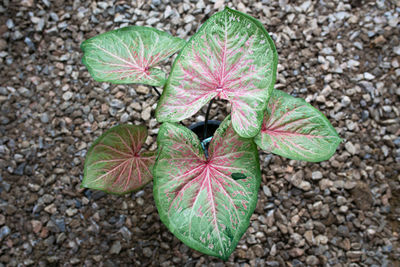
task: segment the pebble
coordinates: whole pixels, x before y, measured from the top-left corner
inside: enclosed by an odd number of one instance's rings
[[[73,93],[69,91],[68,91],[64,93],[62,97],[65,101],[66,101],[70,100],[73,96]]]
[[[316,171],[312,173],[312,179],[314,180],[318,180],[322,179],[323,176],[321,172],[320,171]]]
[[[152,257],[153,253],[153,252],[149,247],[145,247],[143,250],[143,255],[148,258]]]
[[[116,266],[135,265],[222,265],[189,248],[164,229],[152,199],[152,186],[148,185],[138,192],[124,196],[115,196],[99,191],[80,188],[86,154],[94,140],[112,126],[122,123],[146,124],[150,134],[146,142],[146,148],[156,149],[157,132],[160,125],[152,113],[157,105],[157,96],[150,86],[115,84],[95,81],[81,62],[82,52],[79,45],[88,38],[111,29],[132,25],[151,25],[174,36],[179,36],[188,40],[204,20],[226,5],[256,16],[270,33],[280,54],[276,88],[305,99],[327,117],[344,140],[331,159],[317,163],[291,160],[259,150],[262,179],[257,208],[251,219],[251,225],[226,265],[255,266],[390,266],[392,259],[400,258],[397,234],[393,230],[398,212],[396,197],[399,190],[398,165],[400,158],[398,83],[400,72],[398,26],[400,4],[380,0],[364,9],[355,1],[287,1],[247,1],[160,0],[123,2],[103,1],[84,4],[72,0],[67,6],[58,1],[23,0],[17,3],[17,13],[4,19],[0,39],[0,60],[4,76],[0,88],[0,193],[2,201],[0,215],[0,237],[3,250],[0,261],[11,266],[26,265]],[[213,119],[223,120],[232,108],[226,101],[216,101],[211,113]],[[183,122],[186,126],[204,118],[204,110]],[[172,61],[168,59],[157,66],[169,75]],[[0,12],[6,14],[13,1],[5,1],[0,7]]]
[[[347,107],[350,103],[351,105],[351,99],[347,96],[343,96],[341,100],[341,103],[343,107]]]
[[[41,231],[42,227],[42,222],[37,220],[33,220],[31,221],[33,232],[37,234]]]
[[[41,122],[44,123],[48,123],[49,121],[49,117],[47,113],[43,113],[40,117]]]
[[[124,103],[121,100],[117,99],[112,99],[109,104],[110,104],[110,106],[114,108],[121,109],[125,107]]]
[[[0,39],[0,51],[2,51],[6,50],[6,49],[8,46],[7,41],[3,40],[5,39]]]
[[[375,76],[367,72],[364,73],[364,78],[367,80],[374,80],[375,78]]]
[[[308,256],[307,256],[306,260],[306,264],[310,266],[314,266],[319,264],[320,263],[318,258],[316,256],[312,255]]]
[[[6,25],[8,29],[12,29],[16,26],[15,25],[12,19],[7,19],[6,24]]]
[[[268,197],[272,197],[272,195],[271,191],[268,186],[264,185],[263,187],[263,191],[266,196]]]
[[[144,121],[148,121],[151,117],[151,107],[148,107],[144,109],[141,113],[141,117]]]
[[[357,151],[355,147],[352,143],[353,142],[346,142],[345,144],[345,148],[350,154],[354,155],[358,152]]]
[[[144,86],[140,85],[136,88],[136,91],[137,93],[146,95],[150,93],[150,88],[148,86]]]
[[[110,253],[113,254],[117,254],[117,256],[120,252],[122,248],[121,243],[119,241],[115,241],[112,245],[110,249]]]
[[[299,248],[294,248],[289,251],[289,255],[292,257],[299,257],[303,255],[304,254],[304,250]]]
[[[122,114],[120,119],[121,123],[124,123],[129,121],[130,117],[130,116],[129,114],[125,112],[125,113]]]
[[[6,225],[0,228],[0,240],[2,240],[10,234],[11,232],[10,228]]]

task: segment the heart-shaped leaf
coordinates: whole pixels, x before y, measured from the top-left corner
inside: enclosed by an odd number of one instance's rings
[[[159,62],[169,57],[184,46],[185,41],[179,38],[171,36],[167,33],[151,28],[139,26],[130,26],[101,34],[83,42],[80,48],[84,51],[83,61],[92,76],[96,81],[103,82],[109,82],[117,84],[140,83],[155,86],[162,86],[165,82],[165,73],[159,69],[154,68]]]
[[[336,131],[324,115],[312,106],[300,98],[295,98],[279,90],[274,90],[266,111],[261,131],[255,138],[256,144],[262,149],[290,159],[310,161],[311,162],[317,162],[329,159],[336,150],[341,141]]]
[[[194,114],[205,104],[215,97],[230,101],[232,105],[232,123],[235,130],[241,137],[254,137],[260,130],[264,112],[275,82],[277,62],[277,53],[272,40],[260,22],[245,14],[226,8],[225,10],[212,16],[190,40],[182,50],[175,61],[156,111],[156,116],[159,121],[178,122]]]
[[[136,190],[147,184],[152,178],[152,170],[155,159],[155,152],[141,152],[141,148],[147,137],[147,130],[145,126],[125,125],[119,125],[110,129],[97,139],[93,144],[89,150],[86,157],[84,169],[84,177],[82,183],[82,187],[105,191],[106,193],[121,194],[129,193]]]
[[[201,252],[227,260],[248,226],[250,218],[255,209],[261,176],[257,149],[252,139],[241,138],[232,128],[229,116],[217,129],[209,147],[209,156],[207,160],[196,135],[188,129],[175,123],[165,123],[161,126],[157,141],[160,149],[154,170],[154,195],[160,218],[170,231],[188,246]]]

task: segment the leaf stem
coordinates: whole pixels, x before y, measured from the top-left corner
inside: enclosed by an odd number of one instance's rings
[[[211,109],[212,103],[213,105],[214,97],[210,102],[207,109],[206,113],[205,118],[204,126],[203,139],[206,139],[207,137],[207,130],[209,115]]]
[[[158,97],[161,97],[161,94],[158,89],[154,86],[151,87],[155,90],[156,94],[157,92]]]

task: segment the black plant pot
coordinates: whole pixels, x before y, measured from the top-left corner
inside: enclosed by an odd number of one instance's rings
[[[200,141],[202,141],[207,138],[213,136],[215,131],[216,131],[219,126],[221,122],[216,120],[208,120],[207,125],[207,132],[205,138],[204,137],[204,129],[205,125],[204,121],[193,124],[188,127],[191,130],[199,137]]]

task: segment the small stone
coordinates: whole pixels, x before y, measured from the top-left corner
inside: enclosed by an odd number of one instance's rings
[[[65,222],[63,218],[58,218],[60,219],[55,219],[55,223],[58,228],[61,232],[65,232],[66,231],[66,227]]]
[[[164,17],[165,19],[169,17],[174,14],[174,13],[171,7],[168,5],[165,10],[164,13]]]
[[[141,118],[146,121],[150,119],[151,117],[151,107],[148,107],[144,109],[141,113]]]
[[[343,188],[347,189],[345,190],[350,190],[354,188],[355,186],[356,188],[357,183],[354,181],[346,181],[343,186]]]
[[[0,228],[0,240],[2,240],[11,233],[11,231],[9,227],[7,226],[2,226],[4,227]]]
[[[125,16],[121,14],[117,13],[114,18],[114,22],[118,23],[119,22],[123,22],[125,20]]]
[[[400,46],[395,46],[394,48],[393,46],[393,51],[395,54],[400,55]]]
[[[150,88],[146,86],[140,85],[136,88],[137,93],[146,95],[150,93]]]
[[[345,148],[350,154],[355,155],[357,151],[356,150],[355,146],[350,142],[348,142],[345,144]]]
[[[367,229],[367,234],[371,237],[372,237],[376,234],[376,230],[371,228]]]
[[[350,235],[348,227],[344,225],[340,225],[337,229],[338,235],[344,237],[348,237]]]
[[[27,98],[32,96],[32,92],[28,89],[24,87],[22,87],[18,89],[18,91],[22,96],[27,97]]]
[[[29,37],[25,37],[24,42],[29,48],[31,50],[35,50],[35,45]]]
[[[307,257],[306,260],[306,264],[309,266],[314,266],[319,264],[319,260],[316,256],[312,255],[311,255]]]
[[[152,257],[153,253],[152,249],[148,247],[145,247],[143,250],[143,255],[148,258]]]
[[[3,39],[0,39],[0,51],[2,51],[6,50],[7,46],[7,42]]]
[[[47,113],[43,113],[40,117],[41,122],[44,123],[48,123],[49,121],[49,117]]]
[[[328,237],[324,235],[317,235],[315,238],[315,240],[317,245],[321,244],[326,245],[328,242]]]
[[[6,22],[6,25],[8,29],[13,29],[15,25],[12,19],[8,19]]]
[[[57,211],[56,205],[54,203],[52,204],[51,204],[45,207],[44,210],[49,213],[51,214],[55,214]]]
[[[296,246],[300,246],[304,245],[304,240],[301,235],[297,233],[293,233],[291,236],[291,238],[294,242]]]
[[[340,206],[341,206],[347,203],[347,199],[346,198],[342,196],[338,196],[336,200],[337,205]]]
[[[66,214],[70,217],[74,216],[78,211],[78,210],[73,208],[69,208],[66,210]]]
[[[42,223],[40,221],[36,220],[33,220],[31,221],[33,232],[37,234],[41,231],[42,227]]]
[[[329,55],[333,53],[333,50],[329,47],[325,47],[327,48],[323,48],[321,52],[326,55]]]
[[[333,182],[331,180],[327,179],[323,179],[319,182],[319,186],[321,190],[324,190],[329,188],[333,186]]]
[[[130,119],[130,115],[129,114],[125,112],[125,113],[122,114],[120,119],[121,123],[125,123]]]
[[[153,18],[150,18],[146,20],[146,24],[151,25],[152,25],[160,21],[160,19],[155,17],[151,17]]]
[[[110,102],[110,106],[114,108],[121,109],[125,107],[124,102],[118,99],[112,99]]]
[[[311,185],[308,181],[302,181],[298,187],[299,188],[305,191],[307,191],[311,190],[312,186]]]
[[[271,191],[268,186],[264,185],[263,187],[263,191],[266,196],[268,197],[272,197],[272,195]]]
[[[271,256],[275,256],[277,253],[276,244],[273,244],[271,248],[270,253]]]
[[[319,171],[314,171],[316,172],[312,172],[312,179],[315,180],[319,180],[323,178],[321,177],[323,177],[321,172]]]
[[[117,242],[114,242],[110,250],[110,253],[113,254],[119,254],[122,248],[121,243],[119,241],[115,241]]]
[[[347,257],[354,260],[356,259],[360,259],[360,258],[364,253],[361,251],[348,251],[346,254]]]
[[[351,99],[347,96],[343,96],[341,100],[341,103],[343,107],[347,107],[351,102]]]
[[[66,101],[70,100],[73,96],[73,93],[69,91],[68,91],[64,93],[62,97],[65,101]]]
[[[340,212],[343,213],[347,213],[348,209],[349,209],[348,206],[341,206],[339,209]]]
[[[143,198],[139,197],[136,199],[137,204],[141,206],[143,206],[144,202]]]
[[[294,248],[290,250],[289,253],[290,256],[293,257],[293,258],[302,256],[304,254],[304,250],[300,248]]]
[[[265,262],[266,266],[273,267],[277,267],[281,266],[279,262],[277,261],[267,261]]]
[[[304,234],[304,238],[305,238],[309,245],[313,245],[315,242],[313,234],[313,231],[311,230],[307,230]]]
[[[194,16],[189,14],[190,15],[186,15],[184,18],[184,22],[187,24],[192,22],[196,19],[195,18]]]
[[[371,80],[375,79],[375,76],[367,72],[364,73],[364,78],[367,80]]]

